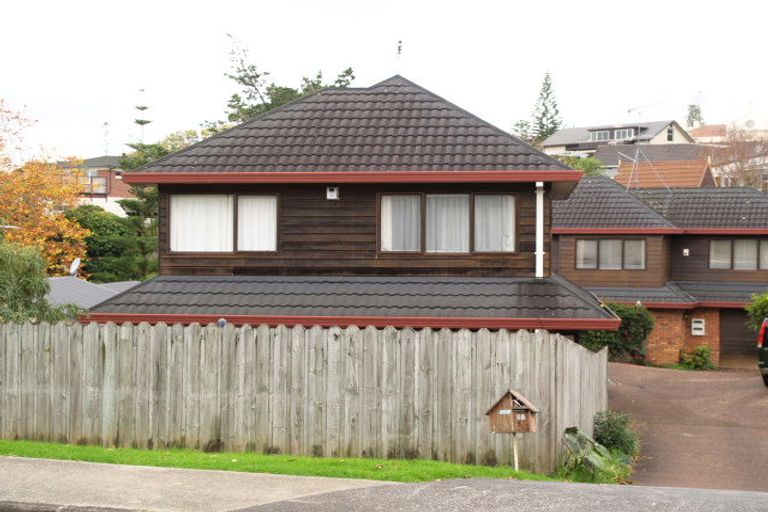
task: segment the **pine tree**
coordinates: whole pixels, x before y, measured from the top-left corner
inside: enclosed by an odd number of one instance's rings
[[[700,125],[704,124],[702,116],[701,109],[700,105],[696,104],[688,104],[687,125],[688,128],[693,128]]]
[[[552,86],[551,77],[549,71],[545,75],[533,113],[532,134],[535,142],[539,143],[559,130],[562,124],[557,103]]]

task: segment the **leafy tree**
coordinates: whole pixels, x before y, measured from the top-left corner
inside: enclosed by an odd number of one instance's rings
[[[61,306],[52,306],[45,298],[50,289],[46,274],[46,262],[37,248],[0,241],[0,322],[14,322],[21,323],[29,320],[54,322],[73,317],[82,312],[78,307],[73,305]]]
[[[610,360],[638,362],[643,361],[645,357],[643,345],[648,336],[652,331],[655,325],[655,319],[645,306],[630,306],[610,302],[605,304],[621,318],[621,323],[618,331],[585,331],[579,337],[579,343],[592,350],[596,351],[608,346]]]
[[[696,104],[688,104],[687,123],[687,127],[690,128],[700,125],[704,123],[701,111],[700,105]]]
[[[66,275],[73,260],[86,257],[85,239],[90,233],[76,222],[67,218],[65,212],[77,206],[82,187],[79,181],[78,173],[49,162],[31,161],[20,168],[10,172],[0,172],[0,224],[15,225],[18,229],[7,230],[4,237],[7,241],[39,249],[46,263],[49,275]]]
[[[559,130],[562,125],[562,121],[560,117],[558,105],[553,91],[551,77],[549,71],[545,75],[533,113],[533,121],[532,125],[534,137],[538,144]]]
[[[535,144],[535,137],[533,136],[531,124],[528,120],[519,120],[514,124],[512,129],[515,134],[522,140],[530,144]]]
[[[555,157],[556,158],[570,167],[583,172],[585,176],[601,176],[604,174],[603,169],[603,163],[598,159],[594,157],[581,158],[577,156],[564,155],[560,155]]]
[[[139,251],[140,242],[133,223],[130,219],[117,216],[94,205],[82,205],[77,208],[68,212],[66,217],[77,222],[92,233],[85,239],[88,247],[87,254],[83,267],[84,271],[89,275],[92,281],[99,282],[110,282],[127,280],[142,279],[144,275],[141,270],[141,255]]]
[[[748,315],[748,324],[751,328],[756,330],[760,329],[764,319],[768,318],[768,291],[761,294],[757,294],[752,297],[752,303],[745,308]]]
[[[239,86],[240,91],[231,96],[227,105],[228,109],[227,116],[228,121],[239,123],[312,93],[317,92],[328,87],[347,87],[355,78],[352,68],[348,68],[339,73],[333,83],[325,83],[322,72],[318,71],[314,77],[303,77],[300,86],[296,88],[276,84],[269,81],[269,72],[260,70],[256,65],[251,62],[248,50],[244,48],[233,38],[234,46],[230,52],[231,70],[224,74]]]

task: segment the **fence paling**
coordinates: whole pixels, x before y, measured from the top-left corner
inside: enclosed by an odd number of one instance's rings
[[[484,410],[503,392],[511,388],[523,393],[541,409],[538,433],[520,438],[521,467],[545,472],[555,468],[563,429],[575,425],[591,433],[593,413],[606,408],[606,352],[593,353],[563,337],[543,331],[513,331],[349,328],[190,325],[38,324],[0,324],[0,437],[152,448],[183,446],[199,448],[333,456],[416,457],[475,463],[511,463],[510,437],[490,434]]]

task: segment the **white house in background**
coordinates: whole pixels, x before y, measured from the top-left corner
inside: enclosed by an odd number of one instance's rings
[[[566,154],[585,157],[593,156],[598,147],[611,144],[665,144],[694,143],[693,138],[674,120],[639,123],[637,122],[623,124],[568,128],[560,130],[543,141],[542,146],[544,153],[551,155],[559,155]]]
[[[80,203],[99,206],[105,210],[120,216],[126,215],[118,201],[124,199],[134,197],[130,190],[130,186],[123,182],[120,166],[120,156],[112,156],[106,155],[82,160],[78,168],[84,172],[80,179],[83,186]],[[70,168],[71,163],[66,162],[59,162],[59,166]]]

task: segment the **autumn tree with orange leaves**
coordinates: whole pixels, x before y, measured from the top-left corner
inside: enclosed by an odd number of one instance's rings
[[[72,262],[77,258],[84,258],[87,250],[85,238],[91,233],[64,215],[66,211],[77,206],[79,193],[82,189],[77,174],[48,162],[32,161],[15,170],[0,172],[0,224],[13,226],[4,230],[4,237],[7,241],[24,246],[39,248],[46,263],[48,272],[51,276],[66,275]]]

